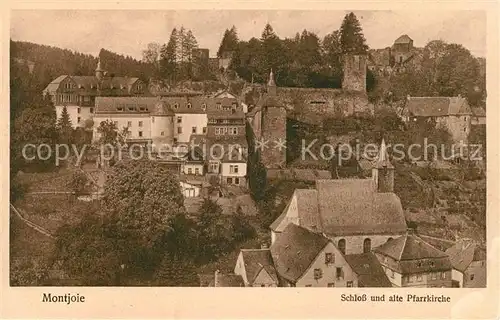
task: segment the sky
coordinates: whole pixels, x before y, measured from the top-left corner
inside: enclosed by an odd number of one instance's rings
[[[253,37],[259,38],[266,23],[270,23],[280,38],[291,37],[305,29],[314,32],[321,38],[339,28],[346,11],[286,11],[198,10],[164,11],[132,10],[13,10],[11,17],[11,40],[26,41],[59,47],[93,55],[97,55],[101,48],[140,59],[143,51],[149,42],[167,43],[173,28],[183,26],[187,29],[191,29],[197,40],[200,48],[208,48],[211,56],[215,56],[226,28],[236,26],[240,40],[247,40]],[[414,41],[414,46],[423,47],[430,40],[440,39],[448,42],[461,44],[470,50],[476,56],[486,56],[486,13],[482,11],[413,11],[354,11],[362,26],[365,37],[370,48],[383,48],[391,45],[396,38],[403,34],[408,34]]]

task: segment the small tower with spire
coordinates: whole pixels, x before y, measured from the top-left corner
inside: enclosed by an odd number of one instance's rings
[[[95,71],[95,75],[98,80],[101,81],[104,75],[105,71],[102,67],[101,62],[100,56],[98,59],[98,63]]]
[[[382,140],[380,148],[379,153],[373,168],[372,169],[372,177],[375,183],[376,188],[377,192],[382,193],[394,192],[394,167],[390,161],[388,156],[387,149],[384,139]]]
[[[267,91],[268,95],[272,96],[276,96],[276,83],[275,83],[273,70],[272,69],[270,70],[269,79],[267,85]]]

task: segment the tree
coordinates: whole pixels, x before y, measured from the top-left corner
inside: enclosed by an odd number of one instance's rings
[[[125,253],[128,248],[121,247],[117,240],[107,236],[106,227],[106,223],[100,216],[93,214],[88,214],[83,216],[81,222],[75,225],[66,225],[60,228],[57,233],[56,247],[54,251],[54,256],[60,264],[61,268],[73,279],[79,279],[84,284],[88,286],[104,285],[119,285]]]
[[[98,143],[101,145],[105,145],[116,146],[119,142],[119,136],[118,129],[116,125],[113,121],[109,120],[105,120],[107,121],[102,121],[97,129],[98,134],[99,132],[99,136]]]
[[[223,36],[222,40],[217,53],[217,57],[222,58],[223,53],[226,52],[234,52],[237,48],[239,40],[238,41],[237,31],[235,26],[233,26],[230,30],[226,29]]]
[[[61,116],[58,120],[56,125],[60,136],[60,142],[68,144],[70,144],[72,139],[71,138],[73,134],[73,129],[71,121],[66,106],[64,106],[62,112],[61,111]]]
[[[155,66],[156,67],[158,67],[158,63],[160,56],[160,51],[161,47],[159,43],[158,43],[153,42],[148,44],[146,49],[142,51],[143,58],[143,62],[151,64]]]
[[[231,226],[233,238],[235,242],[241,242],[254,237],[256,235],[256,231],[254,227],[248,222],[243,213],[241,206],[238,206],[235,214],[231,216]]]
[[[362,54],[366,54],[368,50],[368,46],[366,45],[366,41],[363,34],[361,26],[353,11],[345,16],[340,29],[340,40],[342,51],[342,53]]]
[[[169,218],[184,212],[183,197],[178,179],[172,173],[154,161],[144,160],[126,160],[117,163],[113,168],[105,185],[104,195],[102,201],[102,207],[106,215],[116,224],[120,227],[120,231],[126,232],[139,243],[142,248],[151,249],[158,245],[158,241],[170,230]]]
[[[81,171],[74,171],[69,181],[68,182],[67,187],[73,192],[76,197],[81,196],[88,189],[90,182],[90,181],[85,173]]]
[[[172,286],[195,287],[199,287],[199,279],[197,275],[195,267],[192,262],[187,260],[183,260],[173,259],[167,255],[166,255],[160,264],[153,276],[153,282],[155,286]]]
[[[171,33],[169,41],[167,45],[163,45],[160,52],[160,72],[163,77],[168,79],[171,81],[175,82],[177,69],[176,70],[177,60],[177,56],[176,54],[178,38],[177,30],[178,29],[174,28]]]

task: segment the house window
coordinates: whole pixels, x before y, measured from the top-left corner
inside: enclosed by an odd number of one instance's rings
[[[230,177],[227,178],[227,183],[230,184],[232,184],[232,178]]]
[[[234,180],[234,184],[239,185],[240,183],[240,181],[238,177],[235,177]]]
[[[139,127],[143,127],[143,121],[139,121],[138,124]]]
[[[335,287],[335,283],[329,283],[328,282],[327,287]]]
[[[128,121],[127,123],[127,127],[132,127],[132,121]]]
[[[161,136],[164,136],[164,131],[162,131],[161,134]]]
[[[211,172],[216,173],[218,170],[218,163],[211,163],[210,166]]]
[[[142,137],[143,136],[143,132],[141,131],[139,131],[138,134],[139,137]]]
[[[471,281],[474,280],[474,274],[472,274],[471,273],[470,278]]]
[[[342,267],[337,267],[336,270],[336,279],[339,280],[343,279],[344,277]]]
[[[178,127],[177,129],[179,130],[177,130],[178,134],[182,134],[182,127]]]
[[[238,165],[230,165],[230,173],[234,173],[232,174],[238,173]]]
[[[390,277],[393,278],[395,277],[395,272],[392,270],[390,270]]]
[[[344,239],[340,239],[338,242],[338,248],[342,253],[343,254],[345,255],[346,249],[346,240]]]
[[[422,280],[422,276],[423,275],[419,274],[417,276],[417,282],[421,282]]]
[[[370,238],[366,238],[364,241],[363,246],[363,252],[366,253],[370,252],[371,250],[371,240]]]
[[[155,117],[152,117],[151,121],[152,119],[152,123],[155,123]]]
[[[330,264],[334,263],[334,257],[332,253],[325,253],[325,264]]]
[[[94,113],[94,109],[92,106],[90,109],[90,113]]]
[[[347,287],[353,287],[353,281],[347,281]]]
[[[207,127],[203,127],[202,131],[204,135],[205,134],[207,133]]]
[[[437,280],[437,273],[433,272],[432,274],[431,272],[431,279],[433,280]]]
[[[174,109],[177,109],[178,107],[178,103],[175,103],[174,105]]]
[[[444,272],[441,273],[441,278],[444,279],[446,279],[446,273]]]
[[[77,119],[77,123],[80,123],[81,121],[81,117],[78,117]]]
[[[320,269],[314,269],[314,279],[316,279],[317,280],[322,278],[322,270]]]
[[[187,109],[188,107],[189,109],[192,107],[191,103],[188,103],[187,105]]]
[[[205,111],[206,109],[206,103],[203,103],[202,106],[202,110]]]
[[[188,169],[188,174],[192,174],[192,169],[190,166]]]
[[[81,113],[81,109],[79,106],[77,109],[77,113],[80,114]]]
[[[182,123],[182,118],[183,117],[179,116],[177,118],[177,123]]]
[[[196,127],[192,127],[192,133],[195,134],[196,134],[197,130],[197,128]]]
[[[222,108],[222,106],[220,102],[216,103],[216,108],[217,110],[221,110]]]
[[[201,174],[199,172],[199,168],[195,168],[195,174],[197,175]]]

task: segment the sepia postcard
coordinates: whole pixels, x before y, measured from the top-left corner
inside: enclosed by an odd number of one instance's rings
[[[413,318],[494,319],[499,317],[498,167],[499,154],[495,121],[498,117],[498,4],[494,2],[319,3],[259,2],[144,2],[16,2],[5,4],[2,12],[3,94],[2,141],[3,181],[1,318]]]

